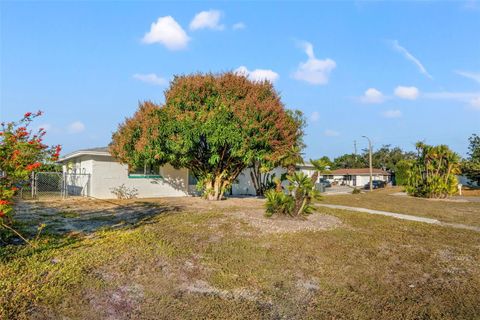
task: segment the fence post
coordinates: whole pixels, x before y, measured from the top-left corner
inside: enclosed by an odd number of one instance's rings
[[[63,172],[62,175],[62,187],[63,199],[66,199],[68,197],[67,180],[67,176],[66,172]]]
[[[33,200],[35,196],[35,189],[34,191],[35,185],[35,173],[36,172],[32,171],[31,176],[31,196]]]

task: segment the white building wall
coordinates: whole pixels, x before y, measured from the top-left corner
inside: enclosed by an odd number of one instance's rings
[[[245,168],[239,175],[236,180],[236,182],[232,184],[231,193],[233,195],[256,195],[255,187],[254,186],[250,175],[251,169],[249,168]]]
[[[354,186],[354,177],[352,174],[352,179],[348,181],[344,180],[345,175],[333,175],[333,178],[326,179],[331,183],[336,182],[340,184],[344,183],[345,184],[352,186]],[[362,187],[366,184],[369,183],[370,179],[369,175],[357,175],[355,176],[356,182],[356,187]],[[388,182],[388,176],[380,175],[373,174],[372,178],[374,179],[372,180],[380,180]],[[326,175],[327,176],[332,176],[330,175]],[[322,177],[325,175],[320,176]]]
[[[179,196],[184,196],[188,195],[187,187],[188,179],[188,171],[185,169],[177,170],[169,165],[162,167],[160,171],[161,178],[128,177],[128,165],[123,165],[107,157],[98,156],[91,160],[92,164],[91,170],[90,192],[90,196],[102,199],[116,198],[111,189],[124,185],[128,188],[136,188],[138,193],[137,197],[141,198],[152,197]],[[89,165],[85,163],[85,169]]]
[[[231,193],[233,195],[256,195],[256,191],[250,175],[251,169],[246,167],[239,175],[236,180],[236,183],[233,183]],[[286,169],[278,167],[269,172],[271,178],[274,173],[276,178],[281,178],[281,175],[286,172]],[[281,184],[285,187],[288,185],[285,181]]]

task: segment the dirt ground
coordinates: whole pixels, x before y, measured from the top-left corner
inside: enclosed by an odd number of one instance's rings
[[[319,214],[312,215],[304,219],[292,219],[288,217],[275,216],[269,219],[264,216],[264,199],[249,197],[234,197],[219,201],[207,201],[198,197],[173,197],[169,198],[149,198],[122,200],[106,200],[83,198],[73,198],[61,200],[37,201],[24,201],[19,203],[16,208],[16,219],[25,224],[30,233],[35,233],[37,225],[45,224],[48,231],[53,234],[74,233],[90,233],[103,228],[119,228],[145,221],[157,215],[183,211],[201,213],[213,211],[225,213],[230,217],[234,217],[248,224],[261,233],[269,233],[326,230],[338,226],[341,222],[336,218],[331,216]]]
[[[109,200],[74,199],[19,203],[17,216],[30,231],[33,246],[15,245],[0,248],[0,319],[327,319],[474,319],[480,311],[479,233],[355,212],[324,208],[302,220],[264,217],[263,200],[252,198],[230,198],[224,201],[211,202],[198,198],[165,198],[161,199]],[[386,195],[385,202],[399,201],[405,207],[410,199]],[[46,230],[38,239],[34,237],[36,225],[46,223]],[[352,206],[354,198],[345,198]],[[447,203],[433,202],[444,207]]]

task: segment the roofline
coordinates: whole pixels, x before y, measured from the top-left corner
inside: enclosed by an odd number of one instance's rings
[[[335,173],[331,172],[329,173],[321,172],[320,175],[325,175],[340,176],[351,175],[364,176],[368,176],[371,174],[369,173],[353,173],[355,172],[349,173],[351,172],[343,173]],[[387,172],[372,172],[372,175],[391,175],[391,173]]]
[[[106,151],[95,151],[83,150],[79,150],[68,154],[58,160],[57,162],[64,162],[67,160],[78,157],[86,155],[103,156],[105,156],[112,157],[110,153]]]

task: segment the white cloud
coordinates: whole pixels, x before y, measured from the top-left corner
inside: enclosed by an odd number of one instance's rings
[[[382,93],[382,92],[374,88],[371,88],[367,89],[362,97],[360,97],[360,101],[363,103],[369,103],[376,104],[381,103],[385,101],[385,97]]]
[[[433,78],[428,72],[421,62],[406,49],[400,45],[398,41],[394,40],[392,43],[393,48],[397,51],[403,54],[404,57],[408,60],[415,64],[421,73],[428,77],[428,78],[433,79]]]
[[[190,39],[186,33],[180,25],[175,21],[173,17],[169,16],[159,17],[157,21],[151,24],[150,31],[145,34],[141,42],[148,44],[159,43],[171,50],[180,50],[186,48],[187,44]]]
[[[80,121],[76,121],[72,123],[68,126],[68,133],[73,134],[80,133],[84,131],[85,129],[85,125]]]
[[[404,99],[411,100],[415,100],[417,99],[419,95],[419,89],[413,86],[409,87],[403,86],[397,86],[394,91],[394,94],[398,97]]]
[[[465,103],[471,109],[480,110],[480,92],[455,92],[444,91],[440,92],[429,92],[421,95],[423,97],[428,99],[439,100],[450,100]]]
[[[480,112],[480,96],[475,98],[470,101],[470,106],[473,108],[471,109],[479,110]]]
[[[422,94],[422,96],[428,99],[443,100],[455,100],[463,102],[469,102],[474,99],[480,97],[480,92],[456,92],[442,91],[440,92],[429,92]]]
[[[220,24],[220,20],[222,15],[221,11],[215,10],[210,10],[208,11],[204,11],[197,13],[193,19],[190,23],[190,30],[208,29],[217,30],[223,30],[225,25]]]
[[[480,73],[477,73],[465,71],[454,71],[458,74],[465,77],[475,81],[479,83],[480,83]]]
[[[386,111],[385,111],[381,114],[386,118],[398,118],[402,116],[402,114],[400,110],[388,110]]]
[[[300,63],[297,69],[294,73],[293,76],[295,79],[305,81],[311,84],[318,85],[324,85],[328,83],[329,79],[330,72],[337,66],[334,60],[328,58],[324,60],[317,59],[315,57],[312,44],[308,42],[304,42],[303,45],[304,50],[308,57],[307,61]]]
[[[339,132],[329,129],[328,129],[324,131],[324,135],[329,137],[333,137],[341,135],[340,134]]]
[[[134,79],[150,84],[154,85],[163,86],[167,84],[167,82],[164,78],[160,77],[153,73],[149,73],[151,74],[134,74],[133,77]]]
[[[237,22],[239,23],[235,23],[232,27],[233,30],[238,30],[245,29],[246,27],[246,25],[242,22]]]
[[[311,122],[317,122],[319,120],[320,116],[319,112],[315,111],[311,114],[310,118]]]
[[[235,74],[236,73],[244,75],[253,81],[262,81],[267,80],[273,83],[274,82],[279,78],[279,74],[269,69],[262,69],[248,70],[245,66],[241,66],[234,70]]]

